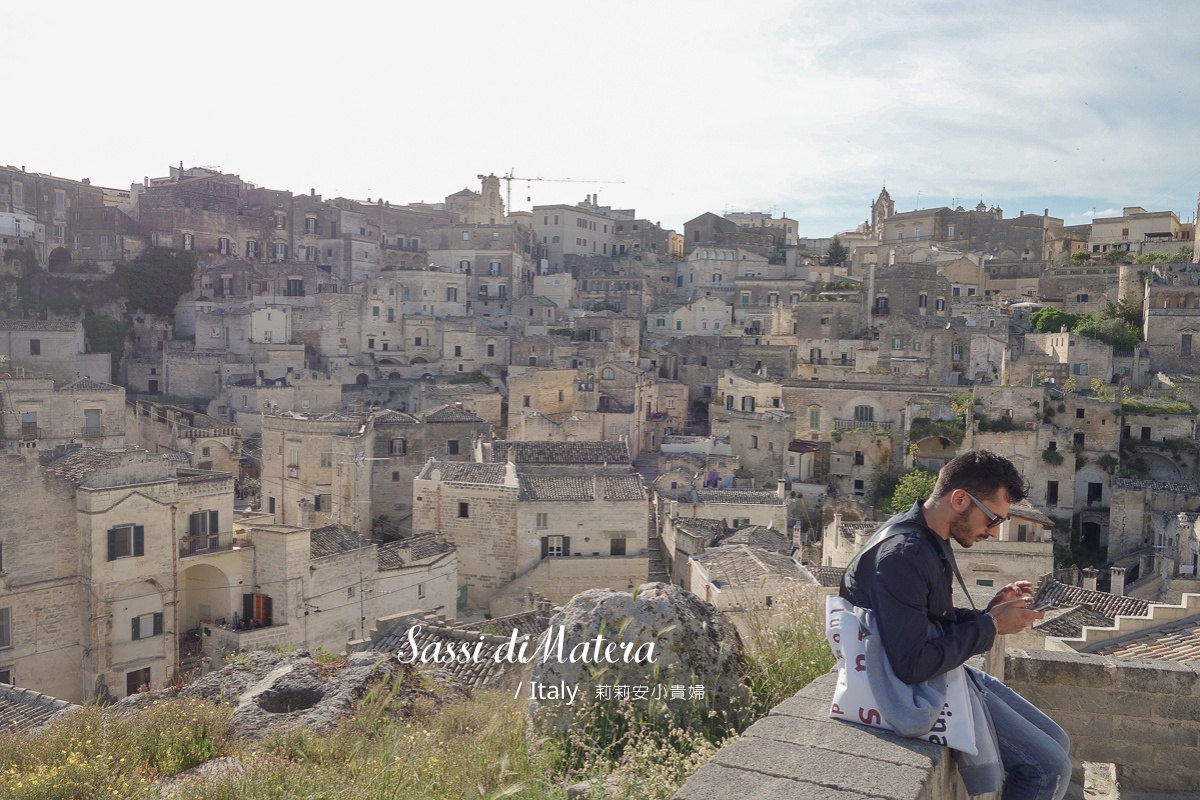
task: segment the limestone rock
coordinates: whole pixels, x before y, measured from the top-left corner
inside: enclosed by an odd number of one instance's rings
[[[552,619],[535,652],[529,686],[530,714],[537,723],[565,731],[585,705],[610,704],[615,700],[597,699],[599,687],[647,687],[647,698],[633,701],[635,709],[654,706],[659,714],[665,707],[680,722],[707,718],[712,711],[726,719],[740,715],[748,707],[742,644],[735,630],[710,604],[678,587],[663,583],[648,583],[635,594],[604,589],[588,590],[574,597]],[[579,690],[573,706],[561,698],[541,699],[539,695],[561,686]],[[597,637],[601,637],[600,650],[613,641],[616,663],[595,662]],[[649,643],[654,645],[652,662],[638,663],[632,657],[639,646]],[[580,654],[579,644],[589,642],[589,660],[571,660],[572,653]],[[685,697],[670,699],[671,687],[683,687]],[[552,647],[548,657],[544,650],[548,636]],[[630,661],[625,660],[625,646],[630,645]]]

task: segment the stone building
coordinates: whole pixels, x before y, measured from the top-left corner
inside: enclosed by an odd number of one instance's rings
[[[84,376],[100,381],[109,381],[112,376],[112,359],[109,353],[89,353],[82,324],[79,320],[57,319],[0,319],[0,366],[4,372],[14,375],[49,378],[62,382],[68,382]]]
[[[125,407],[125,424],[130,442],[152,453],[181,454],[187,457],[186,464],[200,469],[227,472],[238,477],[242,440],[242,433],[239,427],[224,420],[175,406],[139,399],[132,402]]]
[[[121,449],[126,443],[125,390],[120,386],[84,378],[64,384],[37,378],[5,378],[0,384],[3,409],[0,413],[0,437],[7,452],[30,451],[53,451],[56,446],[76,444],[102,449]]]
[[[232,477],[225,473],[176,469],[166,458],[135,449],[115,451],[84,448],[46,454],[40,468],[25,456],[7,456],[0,470],[7,487],[0,502],[7,518],[24,518],[20,536],[3,532],[4,577],[0,578],[0,610],[8,648],[1,657],[14,679],[56,696],[77,700],[107,695],[121,697],[136,692],[142,684],[164,685],[175,670],[180,619],[178,601],[182,577],[178,569],[179,551],[197,541],[184,541],[203,524],[203,542],[228,540],[232,516]]]
[[[520,606],[529,591],[561,603],[585,588],[606,587],[625,590],[644,581],[648,571],[647,500],[641,477],[632,471],[628,448],[618,443],[584,442],[496,442],[490,461],[479,463],[453,463],[431,460],[414,481],[414,530],[433,530],[444,534],[460,553],[459,577],[472,607],[490,607],[495,615]]]

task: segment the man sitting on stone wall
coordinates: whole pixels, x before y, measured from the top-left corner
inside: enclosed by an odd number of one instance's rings
[[[988,652],[998,634],[1018,633],[1045,613],[1028,607],[1034,585],[1024,580],[1002,587],[984,610],[954,608],[952,602],[952,575],[957,572],[949,542],[952,538],[965,548],[996,534],[1011,505],[1027,496],[1024,481],[1010,461],[989,451],[971,451],[954,458],[942,469],[930,498],[891,518],[880,530],[893,529],[882,538],[877,534],[850,566],[843,580],[840,595],[855,606],[874,610],[883,647],[895,675],[906,684],[917,684],[957,668],[973,656]],[[1004,771],[1003,800],[1061,800],[1070,782],[1069,737],[1047,716],[994,677],[968,667],[967,676],[978,689],[990,715]],[[930,624],[942,633],[930,636]]]

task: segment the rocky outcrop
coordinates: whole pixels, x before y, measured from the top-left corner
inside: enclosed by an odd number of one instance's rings
[[[681,722],[713,718],[728,720],[740,717],[748,707],[742,644],[734,628],[709,604],[681,588],[663,583],[650,583],[631,593],[602,589],[588,590],[576,596],[555,615],[539,642],[528,683],[531,716],[541,725],[565,731],[581,711],[592,714],[598,705],[613,704],[628,696],[636,712],[668,713]]]
[[[331,730],[353,713],[355,704],[373,684],[385,679],[393,680],[392,688],[402,700],[406,694],[413,698],[427,693],[405,678],[416,677],[389,654],[372,651],[357,652],[333,663],[315,661],[307,651],[299,650],[287,655],[263,651],[255,651],[242,655],[223,668],[202,677],[180,691],[176,696],[182,699],[200,699],[233,704],[235,708],[232,718],[235,734],[252,741],[276,729],[299,726],[325,731]],[[163,696],[164,692],[147,692],[134,695],[113,705],[113,712],[132,711],[146,706]]]

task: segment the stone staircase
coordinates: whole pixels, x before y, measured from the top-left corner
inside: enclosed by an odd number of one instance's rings
[[[648,547],[649,555],[648,582],[661,582],[670,583],[670,577],[666,569],[662,549],[662,542],[658,529],[658,518],[652,503],[648,505]]]

